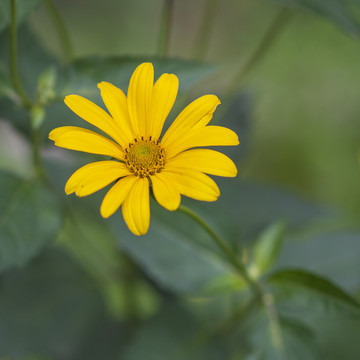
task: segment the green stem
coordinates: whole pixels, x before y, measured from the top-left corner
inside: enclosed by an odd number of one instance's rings
[[[11,76],[14,88],[21,100],[23,106],[27,108],[31,108],[31,103],[27,95],[22,86],[18,72],[18,65],[17,42],[17,33],[16,10],[16,0],[11,0],[11,25],[10,32],[11,30],[10,53],[10,68]]]
[[[183,205],[180,205],[179,210],[190,217],[200,225],[212,238],[216,244],[240,275],[253,291],[256,296],[262,296],[262,292],[260,287],[258,283],[252,279],[248,273],[246,268],[240,261],[237,256],[226,243],[222,240],[220,236],[216,234],[214,230],[196,213],[191,209]]]
[[[257,63],[262,59],[264,55],[274,42],[277,38],[289,18],[290,13],[288,9],[281,8],[280,10],[268,29],[257,47],[253,53],[243,66],[241,67],[239,71],[234,77],[227,91],[227,95],[230,95],[236,91],[241,85],[243,81],[246,74],[250,72]]]
[[[204,10],[199,31],[195,45],[193,51],[193,58],[200,60],[204,60],[206,56],[206,51],[207,51],[211,36],[211,32],[215,17],[217,15],[220,3],[220,0],[207,0],[205,3],[205,10]]]
[[[209,234],[226,257],[239,274],[253,291],[255,298],[263,303],[270,325],[270,331],[274,346],[278,354],[279,360],[286,360],[286,355],[283,341],[282,332],[273,295],[265,290],[263,286],[255,280],[251,278],[245,266],[240,261],[237,256],[218,234],[210,227],[206,221],[201,218],[198,214],[191,209],[183,205],[180,205],[179,210],[194,220]]]
[[[32,131],[32,150],[33,162],[35,173],[38,179],[43,180],[41,181],[47,182],[45,170],[44,170],[42,162],[40,150],[41,150],[41,129],[39,128],[33,128]]]
[[[44,4],[50,17],[52,20],[55,27],[56,28],[64,55],[67,62],[70,62],[73,56],[73,51],[71,43],[70,38],[65,25],[59,13],[52,0],[44,0]]]
[[[264,292],[262,299],[270,325],[270,332],[274,347],[277,351],[279,360],[286,360],[287,358],[283,338],[281,327],[277,310],[273,294],[268,292]]]
[[[157,51],[158,55],[163,56],[167,56],[169,52],[170,36],[172,20],[173,8],[174,4],[174,0],[164,0],[164,4],[162,14],[161,23],[158,42],[158,49]]]

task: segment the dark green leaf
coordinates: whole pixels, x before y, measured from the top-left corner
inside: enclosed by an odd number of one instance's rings
[[[344,231],[329,231],[318,234],[304,234],[293,239],[289,237],[282,250],[277,263],[277,267],[292,267],[303,268],[323,275],[330,278],[338,284],[350,291],[354,291],[358,289],[360,285],[360,279],[358,275],[360,272],[360,231],[352,230]]]
[[[41,359],[62,359],[73,360],[94,358],[79,355],[91,351],[95,352],[103,346],[104,358],[113,359],[117,358],[115,348],[120,349],[119,328],[106,322],[103,305],[92,280],[83,273],[79,267],[64,252],[51,250],[46,252],[24,269],[11,271],[2,275],[0,291],[0,357],[9,357],[13,359],[26,359],[29,355],[37,356]]]
[[[17,24],[20,24],[30,12],[34,10],[39,4],[42,0],[16,0],[16,16]],[[11,19],[11,9],[10,5],[11,1],[9,0],[0,0],[0,31],[4,29],[10,25]]]
[[[210,281],[215,277],[224,275],[228,270],[226,264],[212,252],[203,245],[199,243],[199,238],[203,241],[211,244],[211,240],[206,233],[183,214],[177,212],[165,214],[165,210],[160,209],[159,206],[153,203],[153,213],[160,213],[160,216],[153,216],[151,228],[148,234],[140,237],[136,237],[129,232],[125,227],[123,220],[119,218],[120,214],[113,216],[111,220],[111,225],[117,236],[122,250],[129,254],[144,270],[150,276],[166,289],[177,292],[185,293],[196,292],[202,289]]]
[[[185,359],[190,360],[208,360],[229,359],[229,349],[217,338],[210,338],[205,329],[203,329],[195,317],[184,309],[179,306],[173,304],[171,305],[166,305],[162,311],[154,318],[145,324],[136,335],[133,341],[129,343],[122,358],[125,360],[136,360],[140,359],[155,360],[181,360]]]
[[[359,35],[360,29],[360,18],[359,14],[360,8],[360,4],[358,0],[271,0],[283,6],[291,8],[297,8],[307,10],[319,15],[323,16],[336,23],[349,33],[352,35]]]
[[[358,317],[353,317],[345,316],[341,313],[335,314],[327,314],[326,316],[318,317],[312,316],[309,322],[316,333],[317,341],[321,350],[322,355],[321,359],[334,360],[344,359],[355,360],[359,357],[360,351],[359,335],[360,331],[360,323]]]
[[[252,350],[245,358],[247,360],[276,360],[280,359],[303,360],[317,360],[319,355],[317,344],[316,345],[314,334],[307,325],[299,321],[284,317],[279,318],[280,333],[281,339],[279,343],[276,343],[273,338],[271,332],[271,326],[267,317],[264,313],[261,313],[257,320],[252,324],[250,329],[247,334]]]
[[[329,304],[339,305],[356,311],[360,313],[360,305],[354,298],[329,280],[316,274],[296,269],[286,269],[277,272],[268,278],[269,283],[277,288],[281,291],[287,293],[301,296],[307,294],[311,294],[314,301],[318,300],[326,305]]]
[[[259,233],[265,228],[282,218],[286,223],[289,232],[296,230],[320,220],[334,217],[336,211],[326,208],[296,194],[272,185],[258,183],[251,181],[239,179],[227,179],[217,178],[216,181],[219,185],[221,191],[221,195],[217,201],[213,203],[208,203],[192,202],[191,206],[196,208],[199,212],[209,218],[212,225],[214,226],[229,239],[238,243],[240,239],[249,242],[257,238]]]
[[[120,214],[115,214],[110,220],[121,247],[148,273],[162,285],[173,291],[188,292],[197,291],[214,283],[214,278],[226,276],[231,268],[226,262],[209,235],[192,220],[177,212],[168,212],[152,201],[151,208],[152,213],[150,230],[147,236],[134,237],[126,228]],[[222,180],[220,187],[222,194],[219,200],[213,204],[204,204],[194,201],[184,201],[201,214],[212,227],[226,239],[232,241],[235,248],[240,245],[239,235],[246,235],[245,239],[259,232],[261,228],[281,218],[286,220],[290,229],[296,228],[322,217],[326,216],[330,213],[319,207],[302,200],[291,194],[273,188],[226,179],[226,183]]]
[[[113,235],[99,215],[98,210],[94,211],[87,208],[85,203],[74,204],[73,202],[69,202],[68,215],[65,222],[64,230],[61,232],[58,243],[66,247],[72,253],[87,272],[97,281],[100,286],[109,311],[114,317],[123,319],[129,317],[126,301],[129,281],[131,281],[131,290],[139,300],[134,306],[138,317],[146,317],[154,313],[157,306],[157,298],[154,292],[142,281],[134,276],[132,280],[129,280],[129,265],[125,258],[116,248]]]
[[[136,58],[116,56],[108,57],[98,57],[92,56],[76,60],[67,70],[64,75],[63,83],[60,87],[60,96],[64,96],[72,93],[76,93],[86,97],[98,96],[99,91],[97,88],[97,84],[102,81],[107,81],[112,83],[126,92],[127,90],[130,77],[137,65],[148,61],[153,63],[156,77],[158,77],[163,73],[174,73],[179,77],[180,83],[180,90],[184,91],[201,79],[207,76],[213,72],[215,66],[198,62],[176,59],[146,58]]]
[[[9,268],[22,266],[39,253],[44,246],[50,241],[53,240],[59,229],[61,222],[61,216],[59,206],[53,194],[45,187],[38,182],[25,180],[0,171],[0,185],[2,194],[0,198],[0,270],[3,271]]]

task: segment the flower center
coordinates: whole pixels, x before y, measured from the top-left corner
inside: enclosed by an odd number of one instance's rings
[[[160,172],[164,166],[165,162],[165,152],[164,150],[157,141],[153,141],[150,136],[149,140],[140,139],[142,140],[135,139],[125,150],[125,163],[129,170],[137,176],[141,177],[145,177],[150,175],[154,175],[156,172]]]

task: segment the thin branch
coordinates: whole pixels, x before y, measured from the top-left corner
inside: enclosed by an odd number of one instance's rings
[[[71,43],[69,34],[59,12],[55,6],[52,0],[43,0],[48,13],[53,22],[58,34],[60,42],[66,61],[70,62],[73,57],[73,49]]]
[[[265,54],[275,41],[287,22],[289,18],[290,13],[288,9],[282,8],[280,10],[263,37],[259,44],[253,53],[250,57],[234,77],[227,91],[227,95],[230,95],[235,92],[236,89],[240,87],[245,77],[261,60]]]
[[[198,60],[205,60],[207,50],[210,42],[213,24],[215,18],[218,13],[219,6],[220,4],[220,0],[207,0],[205,3],[205,9],[202,17],[198,35],[194,46],[193,53],[193,57]]]
[[[171,29],[172,25],[173,15],[174,0],[164,0],[164,4],[162,12],[160,31],[159,30],[158,48],[157,53],[161,56],[167,56],[169,53],[170,37]]]
[[[10,68],[11,76],[14,88],[21,100],[23,107],[30,108],[32,104],[24,89],[21,83],[18,71],[18,64],[17,41],[17,33],[16,10],[16,0],[11,0],[11,20],[10,35],[11,39],[10,44]]]

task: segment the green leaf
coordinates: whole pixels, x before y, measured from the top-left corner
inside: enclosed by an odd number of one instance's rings
[[[104,359],[116,359],[116,352],[114,348],[119,349],[119,335],[120,327],[110,323],[106,320],[103,305],[94,283],[64,251],[51,249],[45,252],[39,258],[24,269],[10,271],[2,275],[0,294],[0,357],[9,357],[13,359],[24,359],[31,355],[44,359],[94,359],[90,356],[81,357],[80,353],[93,352],[103,346]]]
[[[37,7],[42,0],[16,0],[16,16],[17,24],[19,24],[25,19],[27,15]],[[3,30],[10,25],[11,19],[11,9],[10,5],[11,1],[9,0],[0,0],[0,31]]]
[[[198,225],[181,213],[177,212],[167,213],[156,204],[152,202],[153,215],[151,228],[147,235],[136,237],[127,230],[123,221],[119,219],[120,213],[110,219],[111,225],[118,239],[120,248],[129,255],[151,277],[161,286],[171,291],[182,293],[190,293],[199,291],[215,277],[222,276],[229,271],[228,266],[219,257],[206,247],[206,243],[212,244],[212,240],[208,236]],[[205,242],[201,243],[197,239],[201,239]]]
[[[211,224],[228,239],[232,239],[235,247],[239,245],[239,241],[242,241],[242,247],[246,242],[248,243],[257,238],[259,233],[265,228],[282,219],[286,222],[287,226],[288,232],[298,230],[315,222],[326,219],[332,219],[336,213],[333,209],[329,209],[305,198],[301,197],[296,194],[276,186],[263,183],[258,183],[242,179],[229,179],[217,178],[216,180],[221,191],[221,195],[217,201],[213,203],[204,203],[193,201],[190,205],[209,219]]]
[[[328,277],[349,291],[356,291],[360,285],[360,281],[359,276],[354,275],[360,273],[360,264],[359,260],[360,256],[360,232],[355,230],[347,230],[331,231],[327,230],[320,233],[306,233],[293,237],[289,236],[282,250],[277,263],[277,268],[286,267],[291,267],[302,268],[322,275]],[[331,227],[333,223],[328,224]]]
[[[360,351],[359,335],[360,331],[360,323],[358,317],[345,316],[341,313],[335,314],[327,314],[326,316],[318,317],[312,316],[309,322],[312,326],[316,334],[317,340],[321,349],[322,359],[332,360],[347,359],[352,359],[356,360],[358,358]]]
[[[97,88],[97,84],[102,81],[107,81],[112,83],[126,92],[131,74],[135,70],[136,66],[144,62],[152,62],[154,66],[155,76],[158,77],[163,73],[174,73],[179,77],[180,83],[180,90],[184,91],[200,80],[209,75],[214,71],[214,65],[186,60],[176,59],[166,59],[149,57],[145,58],[137,58],[117,56],[106,57],[94,56],[90,56],[76,60],[65,72],[63,76],[63,81],[59,91],[62,97],[71,93],[75,93],[89,97],[98,96],[99,92]]]
[[[253,256],[252,271],[256,276],[264,273],[269,270],[276,260],[278,256],[280,250],[283,243],[285,232],[285,221],[280,221],[273,224],[266,228],[257,240],[254,246],[253,251]]]
[[[127,253],[155,280],[162,286],[172,291],[189,293],[213,287],[217,277],[221,278],[232,272],[230,267],[208,234],[192,220],[177,212],[169,212],[162,208],[157,203],[151,202],[151,222],[149,234],[137,238],[127,230],[120,213],[116,214],[109,219],[120,246]],[[251,239],[261,228],[282,218],[287,222],[289,230],[295,229],[333,213],[320,207],[303,200],[290,193],[271,187],[256,185],[247,182],[226,179],[226,181],[219,181],[222,194],[217,202],[213,204],[193,201],[183,200],[189,206],[194,209],[225,239],[230,239],[235,250],[239,249],[241,240]],[[238,251],[240,258],[242,252]]]
[[[315,360],[319,359],[319,353],[314,334],[312,330],[305,324],[300,321],[281,316],[279,319],[282,346],[274,343],[271,332],[271,328],[267,316],[262,312],[248,330],[246,335],[252,349],[244,359],[247,360],[270,360],[274,359],[309,360]]]
[[[146,322],[138,332],[131,342],[127,344],[124,355],[120,358],[126,360],[136,360],[140,359],[155,360],[184,360],[182,359],[193,360],[205,359],[209,360],[229,359],[229,350],[219,338],[215,337],[211,337],[206,333],[206,329],[202,328],[195,316],[180,306],[173,303],[172,305],[166,304],[160,313],[150,321]]]
[[[345,30],[352,35],[359,35],[360,31],[360,4],[358,0],[270,0],[286,7],[303,9],[324,17],[334,22],[340,26]]]
[[[312,299],[316,300],[325,305],[331,304],[354,310],[360,314],[360,305],[354,298],[329,280],[318,275],[303,270],[293,269],[286,269],[277,272],[268,278],[269,283],[286,294],[303,295],[307,294],[312,295]]]
[[[54,196],[46,187],[35,181],[28,181],[0,171],[0,186],[2,194],[0,198],[0,272],[13,267],[21,267],[38,254],[46,244],[53,240],[59,229],[61,222],[61,216],[59,205]]]
[[[68,215],[65,221],[64,228],[59,237],[58,244],[67,248],[87,272],[97,281],[102,292],[109,312],[114,318],[123,319],[132,314],[127,314],[128,308],[127,300],[129,288],[129,281],[131,281],[131,286],[132,296],[140,300],[135,305],[138,317],[146,317],[153,314],[157,306],[157,298],[154,292],[141,281],[135,278],[131,280],[128,279],[128,262],[116,247],[114,238],[111,232],[98,213],[87,208],[85,203],[81,204],[75,204],[71,202],[68,209]]]

